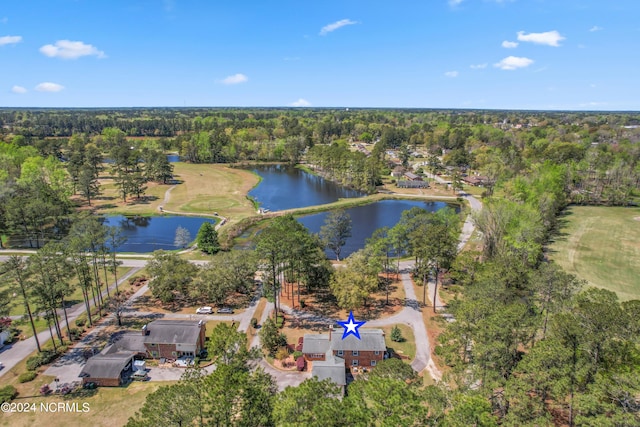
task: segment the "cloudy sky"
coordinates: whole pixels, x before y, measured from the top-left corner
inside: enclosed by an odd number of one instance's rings
[[[385,107],[595,110],[640,110],[639,58],[637,42],[640,38],[640,0],[430,0],[398,1],[358,0],[288,1],[126,0],[33,0],[3,2],[0,13],[0,107],[258,106]]]

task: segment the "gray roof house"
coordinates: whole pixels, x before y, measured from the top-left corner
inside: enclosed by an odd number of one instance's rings
[[[83,383],[92,382],[100,386],[118,386],[124,383],[127,375],[132,371],[132,362],[134,355],[132,352],[117,352],[109,354],[99,354],[89,359],[81,371],[79,376],[83,378]]]
[[[386,348],[384,333],[381,329],[359,329],[360,339],[352,335],[342,339],[344,329],[338,329],[334,331],[331,328],[328,334],[306,334],[303,339],[302,352],[307,360],[312,361],[312,375],[322,379],[329,378],[335,383],[341,386],[346,385],[346,369],[351,367],[364,368],[376,367],[377,363],[386,357]]]

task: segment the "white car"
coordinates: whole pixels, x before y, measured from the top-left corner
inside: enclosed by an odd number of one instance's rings
[[[174,362],[174,366],[181,367],[186,367],[190,366],[194,364],[194,359],[191,357],[187,356],[183,356],[179,358]]]
[[[205,306],[197,309],[196,312],[198,314],[213,314],[213,308],[209,306]]]

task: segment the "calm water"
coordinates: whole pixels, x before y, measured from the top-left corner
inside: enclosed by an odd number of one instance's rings
[[[299,169],[284,165],[267,165],[252,167],[252,171],[261,176],[262,180],[258,186],[249,192],[249,195],[257,201],[261,207],[274,211],[331,203],[341,198],[349,198],[362,197],[364,193],[343,187],[317,176],[312,175]]]
[[[160,249],[167,250],[180,249],[174,245],[176,230],[178,226],[185,228],[189,231],[192,240],[195,240],[198,231],[203,222],[207,222],[216,223],[213,219],[193,217],[175,216],[149,217],[133,216],[110,216],[104,218],[104,224],[110,226],[121,226],[128,241],[119,247],[117,251],[128,252],[145,253]]]
[[[341,252],[341,259],[346,257],[350,254],[364,247],[366,239],[370,238],[374,231],[379,228],[386,227],[393,227],[400,219],[403,211],[416,207],[432,212],[442,209],[447,206],[449,206],[459,211],[458,207],[454,205],[448,205],[447,203],[430,201],[429,202],[405,200],[385,200],[370,204],[351,208],[344,210],[351,216],[352,224],[351,237],[347,239],[346,243]],[[324,212],[298,218],[298,221],[314,233],[319,233],[320,229],[324,222],[329,212]],[[327,257],[331,259],[335,259],[335,254],[331,251],[326,251]]]

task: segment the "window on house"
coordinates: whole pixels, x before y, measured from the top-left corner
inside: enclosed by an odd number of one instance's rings
[[[172,353],[172,356],[176,356],[177,354],[176,350],[175,352],[174,350]]]
[[[378,356],[380,353],[380,351],[374,351],[374,355]]]
[[[357,359],[353,359],[355,360],[352,360],[352,366],[358,366],[359,363]]]
[[[370,363],[370,366],[374,367],[374,365],[375,367],[377,362],[374,360],[373,359]]]
[[[339,356],[343,356],[344,353],[343,350],[337,350],[336,355]]]
[[[358,350],[354,350],[353,352],[352,350],[352,355],[355,356],[359,356],[359,352]]]
[[[155,347],[157,345],[155,343],[151,343],[149,344],[151,347]]]
[[[151,352],[152,356],[152,357],[156,357],[158,356],[158,352],[157,351],[153,351]]]

